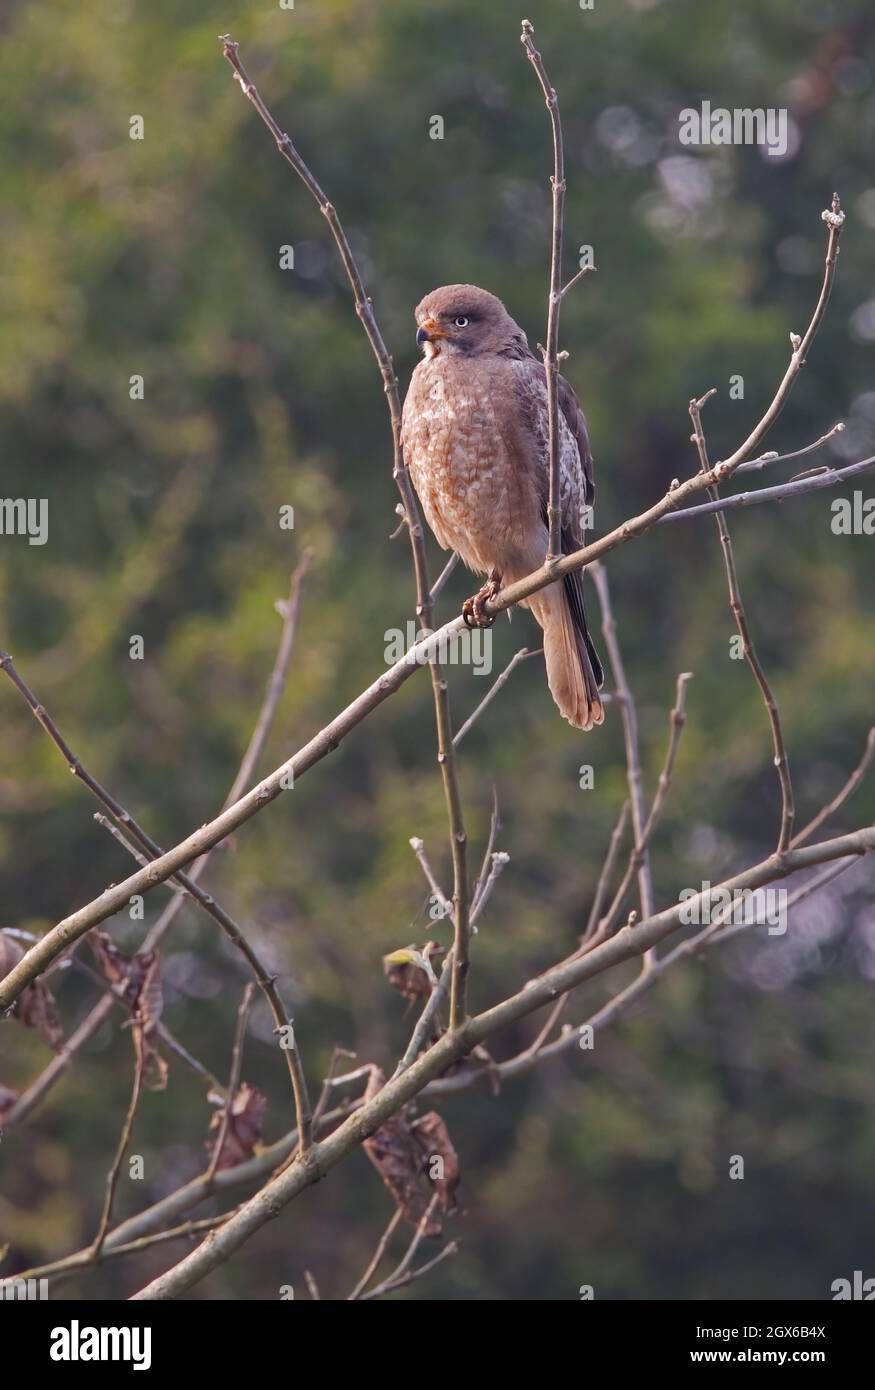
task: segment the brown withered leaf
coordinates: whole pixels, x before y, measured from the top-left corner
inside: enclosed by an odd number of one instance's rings
[[[374,1134],[363,1141],[364,1150],[392,1195],[405,1220],[417,1228],[422,1221],[436,1191],[444,1213],[450,1212],[455,1206],[454,1192],[459,1180],[458,1158],[443,1121],[434,1111],[418,1120],[413,1119],[408,1106],[380,1126]],[[385,1083],[384,1072],[373,1066],[364,1097],[365,1103],[373,1098]],[[438,1236],[442,1230],[441,1221],[433,1211],[424,1225],[424,1234]],[[442,1176],[433,1179],[429,1174],[437,1169]],[[439,1157],[440,1165],[433,1163]]]
[[[403,997],[412,1002],[419,998],[429,998],[433,987],[433,982],[422,962],[428,961],[430,965],[443,953],[443,947],[437,941],[428,941],[420,952],[413,948],[406,948],[393,952],[383,958],[384,968],[387,980]]]
[[[156,950],[127,956],[116,947],[105,933],[95,932],[88,937],[99,968],[108,982],[120,988],[120,995],[130,1009],[135,1051],[142,1067],[144,1083],[149,1090],[161,1090],[167,1086],[168,1065],[158,1050],[160,1021],[163,1005],[160,953]]]
[[[148,968],[150,952],[140,955],[128,956],[117,948],[106,933],[94,931],[87,937],[99,969],[110,985],[121,986],[120,995],[129,1004],[136,999]]]
[[[37,979],[22,990],[12,1015],[25,1026],[33,1028],[44,1042],[54,1051],[58,1051],[63,1041],[63,1030],[51,990],[43,980]],[[25,949],[16,941],[0,930],[0,978],[6,975],[25,954]]]
[[[160,1019],[163,1007],[163,997],[160,956],[157,950],[143,954],[142,958],[148,963],[140,985],[133,1016],[134,1043],[143,1068],[144,1084],[151,1090],[161,1090],[167,1086],[168,1065],[158,1050]]]
[[[233,1097],[228,1125],[217,1166],[217,1171],[233,1167],[252,1156],[260,1140],[267,1103],[265,1095],[247,1082],[242,1082]],[[224,1111],[220,1108],[211,1118],[205,1147],[212,1154],[221,1126]]]
[[[458,1156],[451,1140],[445,1123],[437,1112],[432,1111],[414,1122],[412,1127],[414,1139],[420,1153],[426,1176],[433,1192],[437,1191],[443,1211],[448,1214],[456,1209],[457,1203],[455,1193],[460,1180],[460,1170]]]

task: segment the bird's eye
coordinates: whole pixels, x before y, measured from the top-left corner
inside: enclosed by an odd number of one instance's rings
[[[468,326],[469,321],[468,317],[462,315],[456,317],[453,322],[456,327],[462,329]]]

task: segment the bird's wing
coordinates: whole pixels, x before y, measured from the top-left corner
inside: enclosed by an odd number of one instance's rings
[[[568,429],[568,435],[560,428],[560,437],[561,549],[564,554],[571,553],[584,545],[584,528],[583,507],[592,505],[594,495],[593,462],[585,419],[574,391],[561,375],[558,379],[558,402],[560,415]],[[548,521],[549,480],[549,429],[547,405],[546,373],[542,363],[532,356],[518,363],[523,388],[520,394],[529,415],[529,426],[539,461],[539,481],[542,519],[546,528]],[[566,575],[562,582],[575,625],[586,648],[596,688],[601,688],[605,677],[589,633],[585,613],[582,572],[578,570]]]
[[[559,407],[577,444],[583,482],[582,488],[585,504],[591,507],[594,497],[594,466],[586,421],[575,392],[568,382],[560,375],[558,379],[558,399]]]
[[[560,375],[558,379],[558,400],[559,410],[576,448],[563,447],[560,438],[560,479],[563,539],[563,550],[576,549],[583,541],[582,507],[592,505],[594,494],[593,461],[585,418],[575,393],[567,381]],[[539,475],[543,514],[545,523],[549,490],[549,455],[546,376],[544,366],[532,354],[514,364],[519,380],[521,401],[527,413],[529,428],[542,464]]]

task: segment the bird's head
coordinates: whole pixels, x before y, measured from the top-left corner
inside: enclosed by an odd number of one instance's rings
[[[454,355],[469,356],[524,350],[526,343],[525,335],[508,313],[500,299],[488,292],[473,285],[459,284],[435,289],[423,298],[415,310],[417,327],[416,340],[428,359],[445,352]]]

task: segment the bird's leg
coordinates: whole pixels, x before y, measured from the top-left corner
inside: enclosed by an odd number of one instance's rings
[[[466,625],[470,628],[483,628],[493,626],[496,620],[495,615],[490,615],[485,612],[485,604],[496,597],[501,588],[502,576],[494,566],[486,582],[476,594],[464,601],[462,608],[462,614]]]

